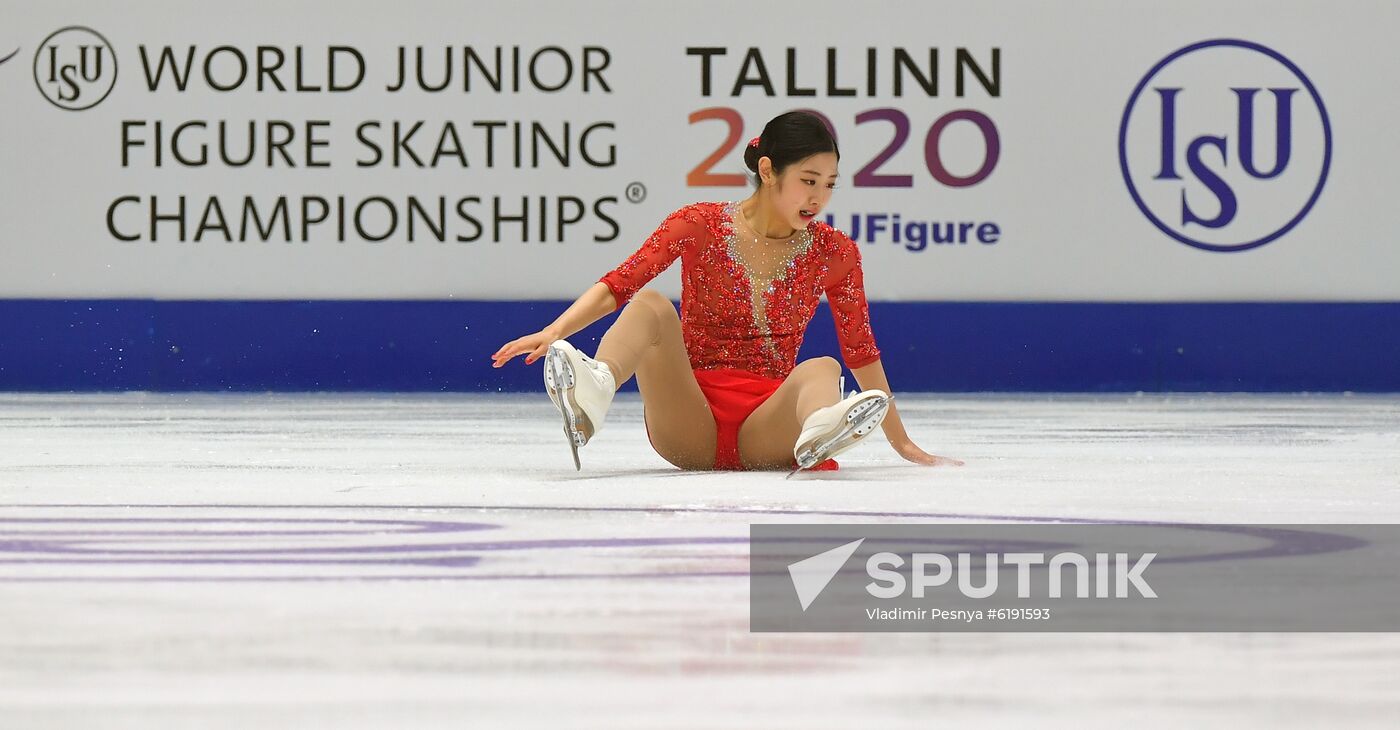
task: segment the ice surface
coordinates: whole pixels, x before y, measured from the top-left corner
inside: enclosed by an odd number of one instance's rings
[[[934,396],[900,395],[899,407],[916,442],[933,452],[967,459],[967,467],[930,469],[903,462],[880,439],[842,456],[842,470],[782,478],[782,473],[682,473],[660,459],[647,444],[635,395],[621,397],[576,474],[551,406],[543,395],[24,395],[0,395],[0,728],[257,728],[594,727],[602,728],[1046,726],[1388,726],[1400,711],[1400,638],[1393,634],[759,634],[748,632],[747,533],[751,522],[1143,520],[1219,522],[1400,522],[1400,396]]]

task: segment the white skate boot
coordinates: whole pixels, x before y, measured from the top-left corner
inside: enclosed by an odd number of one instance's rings
[[[569,441],[576,469],[581,469],[577,449],[586,444],[601,428],[616,390],[615,379],[607,365],[586,356],[562,338],[550,344],[545,356],[544,376],[547,392],[563,417],[565,435]]]
[[[818,409],[806,419],[794,449],[797,468],[787,474],[788,479],[798,471],[810,468],[855,446],[880,425],[887,414],[892,397],[877,388],[851,395],[834,405]]]

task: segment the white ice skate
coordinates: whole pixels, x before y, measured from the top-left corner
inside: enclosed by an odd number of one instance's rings
[[[570,445],[576,469],[581,469],[577,449],[584,445],[600,430],[616,390],[615,379],[607,365],[586,356],[562,338],[550,344],[545,356],[544,376],[547,392],[563,417],[564,431]]]
[[[787,478],[802,470],[810,468],[855,446],[883,422],[893,397],[877,388],[853,394],[834,405],[818,409],[806,419],[794,449],[797,468],[787,474]]]

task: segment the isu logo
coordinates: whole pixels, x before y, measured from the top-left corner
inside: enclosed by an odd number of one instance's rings
[[[1143,214],[1166,235],[1188,245],[1208,251],[1235,252],[1262,246],[1283,236],[1306,216],[1323,190],[1330,164],[1332,141],[1329,119],[1320,95],[1299,67],[1271,48],[1243,40],[1211,40],[1185,47],[1167,56],[1150,70],[1133,91],[1122,117],[1119,138],[1120,163],[1127,188]]]
[[[62,109],[76,111],[91,108],[106,98],[114,86],[117,74],[116,56],[110,43],[94,30],[79,26],[71,26],[60,29],[45,39],[36,52],[34,62],[34,78],[39,90],[49,101]]]

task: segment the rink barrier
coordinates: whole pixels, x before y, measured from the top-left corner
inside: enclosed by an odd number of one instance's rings
[[[229,301],[0,299],[0,391],[533,391],[541,389],[539,365],[523,366],[520,359],[494,370],[489,357],[502,343],[545,325],[569,304],[562,301]],[[1400,392],[1400,303],[1071,303],[873,302],[872,318],[886,371],[895,390],[950,392],[1005,391],[1126,392],[1144,391],[1287,392],[1309,391]],[[799,358],[838,354],[830,311],[822,304],[809,330]],[[613,315],[571,338],[590,353]]]

